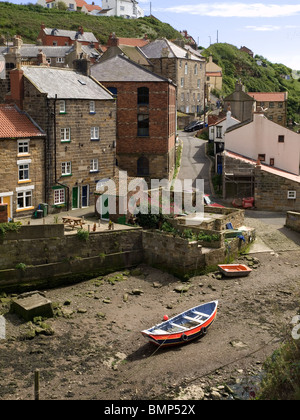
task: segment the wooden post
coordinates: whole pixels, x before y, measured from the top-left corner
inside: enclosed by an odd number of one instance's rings
[[[39,370],[37,370],[35,371],[34,386],[34,397],[37,402],[39,399],[39,382],[40,374]]]

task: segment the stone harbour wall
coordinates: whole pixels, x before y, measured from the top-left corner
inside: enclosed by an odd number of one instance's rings
[[[84,240],[77,235],[64,235],[63,225],[42,225],[34,227],[23,226],[18,233],[7,233],[4,237],[0,237],[0,291],[13,292],[22,292],[34,289],[45,289],[73,283],[129,268],[144,263],[170,273],[179,279],[186,280],[209,269],[216,269],[217,265],[228,261],[242,251],[249,245],[251,234],[243,241],[236,237],[217,248],[204,248],[199,241],[192,241],[156,230],[152,231],[146,231],[139,228],[115,231],[99,232],[90,232],[88,239]]]

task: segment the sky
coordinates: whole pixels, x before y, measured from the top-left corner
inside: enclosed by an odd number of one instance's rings
[[[238,47],[245,46],[251,49],[255,54],[263,56],[273,63],[281,63],[295,70],[300,70],[300,0],[267,0],[263,2],[257,0],[241,1],[221,0],[138,0],[146,15],[150,15],[150,6],[153,15],[162,21],[168,23],[177,30],[187,30],[199,45],[205,48],[218,41],[232,44]],[[18,4],[35,3],[35,0],[13,0],[9,2]],[[102,6],[102,0],[92,0],[97,4]],[[93,1],[86,0],[89,4]]]

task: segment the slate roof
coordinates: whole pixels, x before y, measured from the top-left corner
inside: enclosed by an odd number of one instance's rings
[[[17,106],[13,105],[4,104],[0,104],[0,138],[19,138],[40,137],[46,135],[30,118],[26,112],[20,110]]]
[[[177,45],[166,39],[158,39],[148,44],[141,48],[142,50],[148,58],[160,58],[165,55],[166,50],[168,53],[167,57],[170,58],[187,59],[187,50]],[[200,61],[204,60],[191,53],[190,58],[191,60]]]
[[[24,76],[32,82],[42,93],[46,93],[48,98],[54,99],[56,94],[58,99],[78,99],[101,100],[106,100],[113,99],[112,95],[102,86],[92,78],[81,74],[71,69],[50,67],[34,66],[25,66],[21,68],[24,72]]]
[[[36,58],[41,49],[44,54],[45,54],[47,58],[54,58],[61,57],[63,58],[74,50],[74,45],[68,46],[46,46],[42,45],[42,46],[31,44],[23,44],[20,49],[21,59],[30,58]],[[92,57],[99,57],[100,55],[97,49],[93,48],[88,45],[81,45],[82,51]],[[0,55],[6,54],[10,48],[4,47],[0,47]]]
[[[130,60],[124,56],[119,55],[93,65],[91,68],[91,73],[93,77],[101,82],[165,82],[169,80],[150,71],[144,68]]]
[[[98,41],[92,32],[84,32],[82,35],[80,32],[53,28],[44,28],[43,31],[44,31],[46,35],[51,36],[51,35],[61,37],[67,37],[75,41],[75,40],[89,42],[93,43],[94,42],[98,42]]]

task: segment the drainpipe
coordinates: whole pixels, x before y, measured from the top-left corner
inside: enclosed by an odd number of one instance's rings
[[[53,119],[54,139],[54,168],[55,174],[54,172],[55,178],[55,184],[57,184],[67,189],[67,201],[66,199],[67,205],[67,211],[69,211],[69,205],[70,191],[69,187],[59,182],[58,183],[57,174],[57,144],[56,125],[56,110],[57,94],[55,94],[54,105],[54,115]]]

